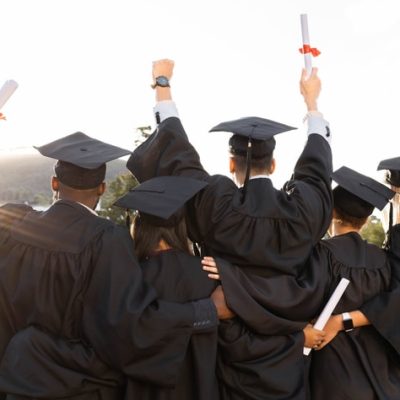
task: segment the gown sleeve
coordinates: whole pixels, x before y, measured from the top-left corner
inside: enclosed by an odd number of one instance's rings
[[[400,224],[396,224],[391,230],[390,234],[389,247],[387,251],[392,273],[390,290],[381,293],[362,305],[360,309],[379,333],[383,337],[391,344],[398,354],[400,354],[400,326],[399,321],[395,317],[398,313],[400,309]]]
[[[284,335],[294,333],[302,330],[308,322],[318,314],[323,306],[323,302],[329,287],[329,265],[317,250],[307,262],[303,272],[298,276],[283,274],[267,277],[261,276],[251,273],[246,273],[246,269],[235,266],[217,257],[217,263],[222,284],[228,305],[243,322],[251,329],[259,334],[268,335]]]
[[[128,233],[122,233],[115,227],[99,237],[96,252],[97,256],[83,303],[83,330],[89,342],[102,359],[113,368],[123,372],[127,376],[163,385],[173,385],[192,333],[215,330],[217,325],[216,314],[205,311],[201,316],[201,321],[197,320],[196,303],[211,301],[206,299],[184,304],[171,303],[157,299],[155,291],[144,283],[140,267],[133,253],[131,240]]]

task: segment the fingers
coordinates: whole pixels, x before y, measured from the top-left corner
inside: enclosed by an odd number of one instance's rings
[[[301,78],[300,80],[301,82],[306,80],[307,76],[307,72],[305,68],[302,69]]]
[[[216,272],[218,272],[217,267],[215,260],[211,257],[204,257],[201,262],[203,266],[205,266],[215,268]]]
[[[309,75],[304,67],[302,70],[301,77],[301,82],[303,82],[312,78],[313,78],[317,77],[318,73],[318,69],[317,67],[313,67]]]
[[[218,273],[218,269],[214,267],[210,267],[203,265],[203,270],[210,272],[208,275],[209,278],[216,280],[220,280],[220,275]]]
[[[203,270],[208,271],[214,273],[218,273],[218,269],[215,267],[210,266],[206,265],[203,264]]]
[[[314,346],[313,344],[313,349],[318,350],[319,350],[323,347],[324,339],[319,339],[321,340],[316,340]]]

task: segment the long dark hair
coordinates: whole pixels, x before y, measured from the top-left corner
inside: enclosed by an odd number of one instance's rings
[[[161,240],[164,240],[170,247],[187,253],[191,253],[187,233],[185,219],[181,218],[177,223],[172,226],[156,226],[139,214],[137,214],[131,226],[131,233],[135,243],[135,251],[138,258],[140,260],[155,254]]]

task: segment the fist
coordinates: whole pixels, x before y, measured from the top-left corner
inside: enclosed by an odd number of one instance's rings
[[[153,62],[153,71],[152,69],[153,81],[154,81],[156,77],[160,76],[164,76],[168,78],[170,80],[172,77],[174,65],[174,61],[173,60],[165,59],[161,59],[163,60],[158,60]]]

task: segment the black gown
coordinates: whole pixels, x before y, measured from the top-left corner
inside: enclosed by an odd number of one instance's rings
[[[389,400],[400,399],[400,355],[397,349],[390,344],[390,336],[384,333],[399,322],[394,322],[397,313],[390,309],[385,312],[385,318],[375,319],[371,318],[372,325],[356,328],[352,331],[347,333],[342,331],[323,349],[312,353],[310,376],[310,391],[312,400],[338,399]],[[321,242],[318,251],[322,252],[328,263],[332,283],[336,278],[345,277],[349,279],[350,283],[334,312],[336,314],[361,308],[370,302],[376,305],[369,305],[370,312],[366,312],[367,317],[376,314],[380,299],[388,297],[393,285],[391,270],[397,267],[383,250],[362,240],[357,233],[349,233]]]
[[[212,332],[192,336],[189,343],[184,360],[180,368],[177,383],[174,388],[164,388],[153,385],[131,380],[128,382],[127,399],[154,400],[219,400],[219,395],[216,374],[217,340],[217,332]],[[198,299],[208,297],[217,285],[216,281],[212,281],[202,269],[200,259],[178,250],[166,250],[141,262],[144,277],[156,290],[161,299],[180,303]]]
[[[140,380],[145,380],[167,386],[175,385],[192,333],[216,331],[216,315],[207,313],[208,300],[186,304],[179,304],[158,300],[156,291],[144,282],[142,273],[133,251],[133,243],[127,230],[93,214],[90,210],[77,203],[61,200],[42,213],[25,207],[5,206],[0,209],[0,358],[0,391],[18,396],[55,398],[79,395],[78,399],[93,399],[102,393],[103,399],[120,398],[121,375]],[[76,374],[63,373],[63,369],[73,369],[81,363],[84,367]],[[47,365],[60,365],[60,376],[55,376]],[[64,358],[63,345],[71,350]],[[37,330],[48,335],[43,341]],[[39,362],[47,356],[46,365]],[[41,371],[52,378],[47,380]]]

